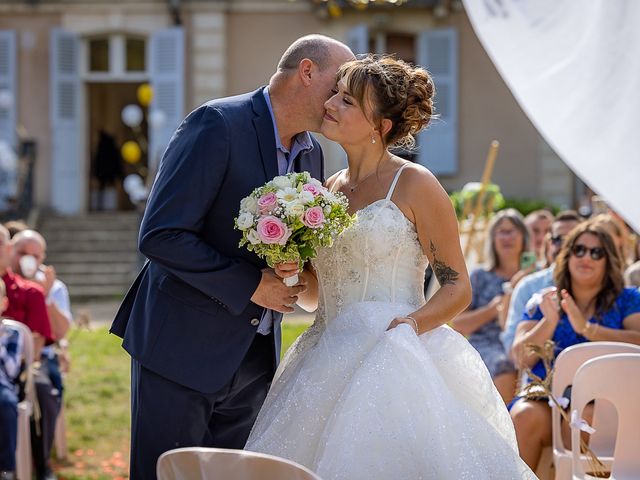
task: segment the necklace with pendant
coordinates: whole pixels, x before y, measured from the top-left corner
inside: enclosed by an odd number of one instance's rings
[[[348,187],[350,192],[353,193],[357,188],[362,183],[379,170],[379,167],[383,159],[383,158],[387,152],[386,153],[386,149],[382,154],[378,162],[378,163],[377,167],[354,185],[353,186],[349,184],[346,186]]]

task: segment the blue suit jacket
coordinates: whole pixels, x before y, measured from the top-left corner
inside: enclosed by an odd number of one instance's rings
[[[252,342],[257,330],[251,319],[260,319],[265,309],[249,301],[261,280],[261,269],[267,265],[252,253],[237,246],[242,234],[233,228],[241,199],[278,174],[273,123],[261,88],[252,93],[210,101],[189,114],[174,134],[164,155],[148,201],[139,236],[139,249],[148,259],[122,303],[110,331],[124,339],[123,347],[143,366],[177,383],[205,393],[213,393],[225,385],[235,372]],[[313,139],[314,149],[300,154],[295,166],[298,171],[309,171],[315,178],[322,179],[323,157],[317,141]],[[274,370],[278,360],[280,332],[276,331],[275,361],[264,369]]]

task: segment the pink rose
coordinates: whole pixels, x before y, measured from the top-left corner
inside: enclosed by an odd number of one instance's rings
[[[310,228],[318,228],[323,225],[325,220],[323,210],[321,207],[317,206],[308,209],[305,213],[302,220],[305,225]]]
[[[260,218],[257,224],[257,234],[263,244],[274,244],[285,245],[291,234],[291,230],[278,218],[273,216],[267,216]]]
[[[275,193],[269,192],[264,195],[258,199],[258,207],[261,214],[269,213],[273,211],[277,205],[277,197]]]
[[[302,186],[303,191],[307,191],[311,192],[314,196],[314,197],[319,195],[321,194],[321,190],[315,185],[310,183],[308,183]]]

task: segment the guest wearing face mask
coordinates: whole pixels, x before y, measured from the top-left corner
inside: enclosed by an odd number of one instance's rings
[[[66,341],[65,336],[71,325],[72,320],[68,290],[65,284],[57,278],[54,267],[43,265],[46,255],[46,241],[37,231],[27,229],[16,233],[12,240],[13,247],[12,266],[13,271],[25,278],[40,284],[44,292],[53,335],[58,344],[58,352],[51,346],[43,347],[40,359],[41,366],[36,377],[36,390],[42,413],[40,424],[41,435],[32,427],[33,456],[38,478],[51,478],[49,459],[54,437],[56,421],[61,407],[63,387],[62,372],[68,370],[68,359],[66,353]]]

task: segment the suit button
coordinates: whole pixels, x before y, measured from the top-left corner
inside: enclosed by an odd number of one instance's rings
[[[252,326],[258,326],[260,324],[260,320],[257,318],[252,318],[250,322]]]

